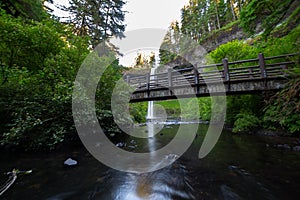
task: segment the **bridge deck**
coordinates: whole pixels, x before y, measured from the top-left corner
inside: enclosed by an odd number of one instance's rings
[[[154,100],[161,100],[191,97],[200,97],[212,95],[231,95],[245,93],[255,93],[265,91],[282,89],[289,75],[288,70],[294,65],[295,65],[300,53],[296,54],[291,54],[265,58],[263,54],[259,54],[258,58],[253,59],[230,62],[225,58],[222,62],[217,64],[198,67],[193,67],[177,70],[169,69],[167,73],[160,73],[152,75],[148,74],[138,75],[127,75],[126,79],[128,84],[136,89],[130,97],[130,102],[134,102]]]

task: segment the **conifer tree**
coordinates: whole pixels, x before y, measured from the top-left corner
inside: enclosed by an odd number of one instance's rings
[[[70,0],[70,7],[66,9],[73,15],[70,21],[74,26],[75,31],[78,35],[82,36],[87,35],[91,37],[91,43],[93,47],[94,47],[101,42],[106,39],[112,36],[117,36],[122,37],[122,34],[125,29],[125,25],[123,23],[125,15],[125,12],[122,10],[125,3],[123,0]]]

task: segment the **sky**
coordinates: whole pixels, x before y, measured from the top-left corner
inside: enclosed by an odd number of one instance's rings
[[[167,30],[172,21],[180,21],[181,11],[180,11],[183,6],[187,4],[189,0],[127,0],[123,10],[127,12],[125,16],[125,24],[127,24],[125,32],[139,29],[146,28],[157,28]],[[149,50],[138,49],[130,53],[131,55],[127,54],[122,58],[120,58],[120,63],[126,66],[133,64],[134,60],[133,56],[136,56],[137,52],[145,52],[146,54],[150,54]],[[54,3],[62,5],[68,5],[68,0],[54,0]],[[67,16],[64,12],[55,9],[54,14],[60,17]],[[157,55],[157,51],[153,50],[155,51]]]
[[[188,0],[128,0],[125,6],[124,5],[124,10],[128,11],[125,18],[125,23],[127,24],[126,31],[142,28],[160,28],[167,29],[171,22],[176,20],[180,21],[181,11],[180,13],[181,8],[188,3]]]
[[[138,29],[147,28],[157,28],[166,30],[170,26],[171,22],[176,20],[180,22],[181,14],[181,10],[188,2],[188,0],[128,0],[123,9],[128,12],[125,16],[125,24],[127,24],[125,34],[126,36],[126,31],[133,31]],[[130,66],[134,64],[134,59],[139,51],[149,56],[153,51],[156,55],[156,60],[158,60],[158,52],[159,46],[157,46],[152,49],[138,49],[134,50],[129,53],[125,52],[124,57],[120,57],[120,63],[126,66]],[[160,37],[155,37],[159,40],[159,45],[165,35],[161,35]]]

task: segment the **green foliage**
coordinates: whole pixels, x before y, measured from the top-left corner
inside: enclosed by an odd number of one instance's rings
[[[287,130],[292,133],[299,132],[300,130],[300,102],[299,98],[300,84],[300,74],[299,70],[294,72],[294,77],[290,79],[284,89],[278,92],[270,99],[268,103],[264,109],[265,114],[263,119],[265,123],[265,127],[269,128],[271,127],[288,129]]]
[[[300,48],[300,40],[299,36],[300,32],[300,25],[299,25],[294,29],[287,35],[283,37],[279,38],[270,38],[267,40],[269,41],[256,43],[254,44],[258,51],[265,54],[265,56],[271,56],[287,54],[294,53],[298,53]]]
[[[7,13],[15,17],[21,17],[25,19],[39,21],[46,18],[47,16],[45,10],[43,9],[43,5],[41,0],[0,0],[0,5],[1,9],[5,10]]]
[[[181,100],[180,108],[181,112],[181,117],[185,119],[192,120],[198,119],[200,118],[199,113],[199,104],[197,107],[197,103],[198,99],[185,99]]]
[[[215,63],[221,63],[222,61],[222,59],[227,58],[230,60],[228,61],[235,61],[245,59],[253,58],[257,57],[258,52],[257,51],[254,47],[247,44],[242,41],[235,40],[222,45],[221,45],[215,50],[213,51],[209,54]]]
[[[2,66],[7,68],[18,67],[24,67],[31,71],[42,70],[45,66],[46,60],[55,55],[59,54],[62,49],[68,45],[62,38],[65,34],[64,27],[56,22],[48,20],[42,22],[38,22],[26,23],[20,19],[16,19],[12,18],[8,15],[3,13],[0,17],[0,25],[2,29],[0,36],[1,40],[0,45],[0,57]]]
[[[10,99],[11,101],[0,113],[7,113],[6,118],[7,123],[5,127],[2,127],[3,134],[1,140],[1,144],[9,144],[16,145],[25,149],[26,150],[45,149],[45,150],[54,148],[56,145],[64,140],[66,134],[74,131],[73,120],[72,122],[71,104],[60,101],[54,101],[50,99],[41,98],[37,97],[38,98],[20,100]],[[1,104],[8,99],[1,99]]]
[[[209,97],[206,97],[202,98],[198,98],[199,109],[200,115],[200,119],[204,121],[209,121],[211,117],[211,105],[212,107],[211,98]]]
[[[115,123],[113,114],[112,114],[111,110],[102,110],[98,108],[97,107],[96,112],[98,121],[101,127],[105,134],[117,133],[121,133],[121,130],[117,127]]]
[[[202,121],[207,121],[211,120],[211,116],[212,102],[210,97],[200,97],[202,98],[197,98],[198,103],[198,107],[194,107],[196,106],[194,102],[193,104],[193,99],[188,99],[184,106],[187,106],[187,112],[182,114],[185,119],[198,119]]]
[[[170,100],[166,101],[161,101],[155,103],[159,105],[160,105],[164,108],[166,112],[169,117],[179,117],[181,113],[179,101],[177,100]]]
[[[144,123],[146,122],[147,110],[148,106],[148,102],[141,102],[139,103],[132,103],[130,104],[130,108],[129,108],[131,116],[135,122],[140,123]]]
[[[282,37],[289,34],[291,30],[292,31],[295,28],[300,24],[300,6],[298,6],[289,17],[280,24],[281,25],[276,26],[274,30],[273,29],[270,35],[272,37]]]
[[[176,20],[176,22],[172,22],[168,29],[168,30],[164,38],[159,50],[160,64],[165,64],[171,61],[174,61],[180,54],[178,47],[180,43],[180,31],[179,24]]]
[[[279,0],[275,0],[271,1],[267,0],[253,0],[242,10],[240,18],[241,24],[241,25],[244,31],[249,33],[250,34],[254,34],[258,23],[261,23],[264,30],[264,32],[263,36],[265,37],[269,36],[269,35],[274,28],[284,20],[284,17],[289,9],[290,9],[293,2],[293,0],[284,0],[286,1]]]
[[[41,6],[44,1],[34,0],[26,1],[18,0],[1,2],[0,17],[0,24],[1,28],[0,37],[0,116],[1,123],[0,128],[1,133],[0,138],[1,145],[15,145],[26,150],[41,149],[52,149],[66,139],[76,136],[72,114],[72,96],[74,81],[78,70],[89,53],[90,38],[83,35],[79,36],[73,32],[73,25],[63,24],[50,18],[43,9],[39,10],[34,4]],[[99,86],[96,93],[97,103],[97,116],[106,131],[117,131],[112,115],[110,105],[111,95],[116,82],[122,77],[121,68],[114,54],[110,54],[100,57],[93,53],[94,62],[84,64],[91,64],[90,67],[98,67],[95,65],[108,66],[99,82]],[[107,8],[101,3],[105,12],[107,21],[114,18],[111,14],[119,15],[117,24],[122,23],[123,16],[121,11],[117,10],[119,5],[124,5],[122,1],[114,2],[110,1],[113,7]],[[101,28],[106,29],[101,34],[107,36],[123,29],[115,24],[108,21],[109,25]],[[92,91],[86,90],[87,94]],[[95,79],[95,76],[88,76]]]
[[[121,72],[122,68],[119,66],[119,62],[114,56],[107,59],[103,57],[99,58],[102,59],[106,60],[104,62],[98,61],[104,64],[101,65],[106,66],[108,66],[102,76],[100,80],[98,85],[98,89],[96,93],[96,98],[99,103],[100,108],[104,110],[111,110],[111,99],[113,91],[118,80],[122,78],[122,76]]]
[[[210,0],[206,1],[202,0],[190,0],[188,4],[182,8],[181,13],[181,22],[182,26],[181,29],[182,33],[189,36],[195,40],[199,42],[201,41],[213,32],[215,32],[222,29],[230,23],[236,21],[237,21],[239,15],[242,8],[247,4],[247,0],[232,0],[228,1],[222,0]]]
[[[205,121],[206,121],[210,120],[211,116],[211,98],[207,97],[203,97],[205,98],[197,98],[198,103],[198,107],[194,107],[196,106],[195,99],[182,99],[182,105],[181,106],[178,100],[172,100],[157,102],[157,104],[161,105],[165,110],[168,116],[171,117],[177,118],[182,117],[186,119],[196,119],[194,118],[199,119]],[[182,106],[185,108],[180,107]]]
[[[86,38],[80,38],[71,33],[68,27],[50,19],[46,19],[41,22],[25,21],[21,18],[15,18],[1,10],[0,23],[3,31],[0,34],[0,59],[1,63],[0,78],[0,84],[1,123],[0,128],[2,135],[0,136],[1,144],[5,145],[10,144],[17,145],[25,150],[42,149],[51,149],[68,137],[68,133],[76,131],[74,129],[71,108],[71,96],[73,87],[73,83],[76,73],[88,51],[88,43]]]
[[[259,126],[260,124],[260,120],[254,115],[250,113],[241,113],[236,116],[236,118],[237,118],[234,123],[234,127],[232,131],[235,133],[240,132],[246,132],[250,131],[254,128]]]
[[[123,23],[125,17],[125,13],[123,9],[125,2],[121,0],[104,0],[106,1],[98,0],[69,0],[70,7],[66,8],[72,15],[71,24],[75,25],[74,26],[74,31],[80,36],[90,36],[92,46],[94,47],[106,39],[110,38],[112,36],[117,36],[122,37],[122,34],[125,29],[125,25]]]
[[[226,122],[228,124],[234,124],[234,123],[237,119],[237,115],[241,113],[251,113],[254,115],[259,116],[260,111],[261,113],[261,108],[257,105],[260,105],[262,102],[262,96],[258,95],[238,95],[236,96],[227,96],[227,103]]]
[[[283,90],[272,98],[267,104],[261,102],[262,97],[250,95],[236,96],[231,96],[227,97],[227,110],[226,123],[232,124],[236,127],[240,127],[245,121],[246,117],[240,114],[247,113],[245,114],[251,113],[251,116],[258,116],[262,117],[264,121],[263,125],[267,128],[281,128],[286,129],[290,132],[295,132],[299,131],[299,110],[296,110],[299,100],[297,100],[295,91],[299,91],[297,83],[298,79],[294,75],[290,82],[286,87],[287,89]],[[253,45],[251,46],[246,43],[235,41],[229,42],[226,44],[220,46],[209,54],[210,58],[216,63],[220,63],[224,57],[229,58],[230,61],[242,60],[252,58],[256,58],[259,52],[264,53],[265,57],[299,52],[300,43],[299,38],[300,27],[299,25],[287,35],[281,38],[271,38],[267,41],[255,41]],[[262,111],[258,105],[267,105],[262,116],[261,115]],[[246,125],[247,128],[254,124],[256,123],[250,123]],[[299,60],[292,60],[298,63],[297,66],[299,65]],[[236,128],[234,130],[238,132],[239,128]],[[295,94],[292,98],[291,94]]]

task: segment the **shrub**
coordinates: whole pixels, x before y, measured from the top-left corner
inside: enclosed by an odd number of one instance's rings
[[[233,132],[235,133],[240,132],[244,132],[249,131],[253,128],[258,127],[260,124],[260,120],[254,115],[250,113],[241,113],[237,115],[237,118],[235,122],[234,121],[234,125]]]

